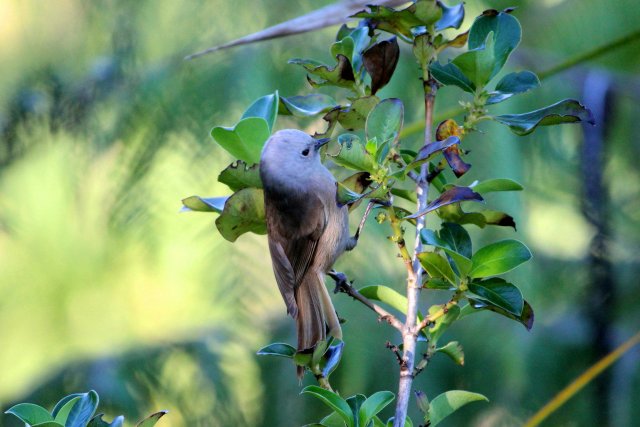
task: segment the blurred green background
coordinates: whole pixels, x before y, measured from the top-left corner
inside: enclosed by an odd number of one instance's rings
[[[24,400],[50,406],[67,393],[97,389],[108,419],[123,413],[130,422],[160,408],[171,411],[160,423],[169,426],[297,426],[317,420],[329,411],[310,397],[300,395],[293,365],[282,359],[257,358],[254,351],[272,341],[294,342],[294,327],[275,286],[264,236],[244,235],[233,245],[216,233],[213,214],[179,214],[180,199],[193,194],[208,196],[229,194],[216,175],[233,160],[208,137],[212,125],[232,125],[253,99],[278,89],[283,96],[310,93],[303,71],[286,63],[292,56],[327,60],[336,28],[217,53],[191,62],[182,61],[184,55],[297,16],[330,1],[226,1],[114,0],[0,1],[0,361],[0,410]],[[446,334],[464,345],[467,364],[461,368],[437,356],[415,383],[431,397],[453,388],[485,393],[492,403],[470,405],[443,424],[453,426],[517,426],[605,352],[639,330],[640,180],[636,121],[640,111],[640,45],[637,41],[545,80],[541,89],[500,105],[501,111],[525,112],[567,97],[594,101],[600,123],[586,133],[603,131],[602,162],[582,158],[585,136],[582,126],[545,127],[526,137],[517,138],[495,123],[464,141],[474,168],[461,182],[498,177],[511,177],[526,186],[523,194],[493,194],[487,203],[514,215],[519,229],[470,230],[478,244],[509,237],[526,241],[535,259],[511,276],[537,311],[533,331],[487,312],[457,323]],[[482,9],[514,6],[524,29],[522,45],[507,65],[506,72],[526,68],[540,71],[639,28],[640,10],[633,0],[615,1],[543,0],[539,1],[469,1],[464,29]],[[332,381],[343,395],[397,388],[397,367],[384,342],[399,338],[364,308],[342,295],[335,296],[338,313],[345,318],[345,356]],[[547,420],[549,426],[613,425],[630,427],[640,419],[640,354],[637,348]],[[336,265],[360,285],[384,283],[402,290],[404,273],[383,227],[370,220],[357,250],[344,256]],[[408,124],[422,115],[417,67],[405,45],[396,75],[381,97],[400,97],[406,105]],[[462,95],[456,87],[441,90],[437,110],[448,111]],[[322,128],[321,120],[302,123],[280,117],[278,128],[298,126],[312,132]],[[585,195],[585,177],[603,176],[601,192]],[[424,292],[424,306],[443,297]],[[20,425],[2,414],[0,426]]]

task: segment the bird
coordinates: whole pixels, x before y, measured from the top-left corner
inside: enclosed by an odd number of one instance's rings
[[[342,332],[339,320],[324,282],[324,275],[330,271],[337,258],[344,252],[353,249],[357,242],[357,234],[352,237],[349,233],[348,207],[339,203],[337,197],[337,183],[330,171],[322,164],[319,150],[329,139],[315,139],[300,130],[286,129],[275,132],[267,141],[262,151],[259,170],[264,190],[264,201],[268,244],[275,278],[289,315],[297,321],[297,351],[313,348],[318,341],[325,340],[328,334],[342,340]],[[305,368],[298,367],[298,378],[302,377]]]

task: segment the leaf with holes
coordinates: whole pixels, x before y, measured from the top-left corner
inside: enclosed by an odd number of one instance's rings
[[[221,235],[229,241],[233,242],[241,235],[248,232],[252,232],[258,234],[266,234],[266,224],[264,206],[264,195],[263,190],[252,188],[245,188],[233,194],[226,202],[222,212],[215,222],[217,228]]]
[[[262,182],[259,173],[259,164],[248,166],[246,162],[239,160],[230,165],[221,172],[218,177],[218,181],[228,186],[233,191],[237,191],[246,188],[262,188]]]

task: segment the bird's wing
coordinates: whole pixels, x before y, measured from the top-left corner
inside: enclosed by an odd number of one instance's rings
[[[302,219],[299,224],[287,223],[286,218],[282,218],[280,213],[267,214],[269,230],[269,244],[275,277],[289,313],[295,318],[297,311],[297,307],[295,303],[294,292],[297,287],[313,262],[316,253],[318,242],[326,228],[327,216],[325,207],[320,198],[314,195],[310,199],[298,206],[306,206],[306,211],[298,216]]]

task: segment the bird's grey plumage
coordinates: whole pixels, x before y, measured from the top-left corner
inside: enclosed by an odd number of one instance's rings
[[[347,207],[338,205],[336,195],[336,181],[320,160],[318,142],[303,132],[296,130],[283,130],[275,133],[266,143],[261,156],[260,173],[265,193],[265,207],[269,245],[275,278],[290,315],[296,319],[298,334],[298,350],[313,347],[317,341],[325,339],[327,326],[331,335],[341,339],[342,334],[339,322],[324,282],[324,275],[343,252],[355,247],[355,239],[349,236]]]

